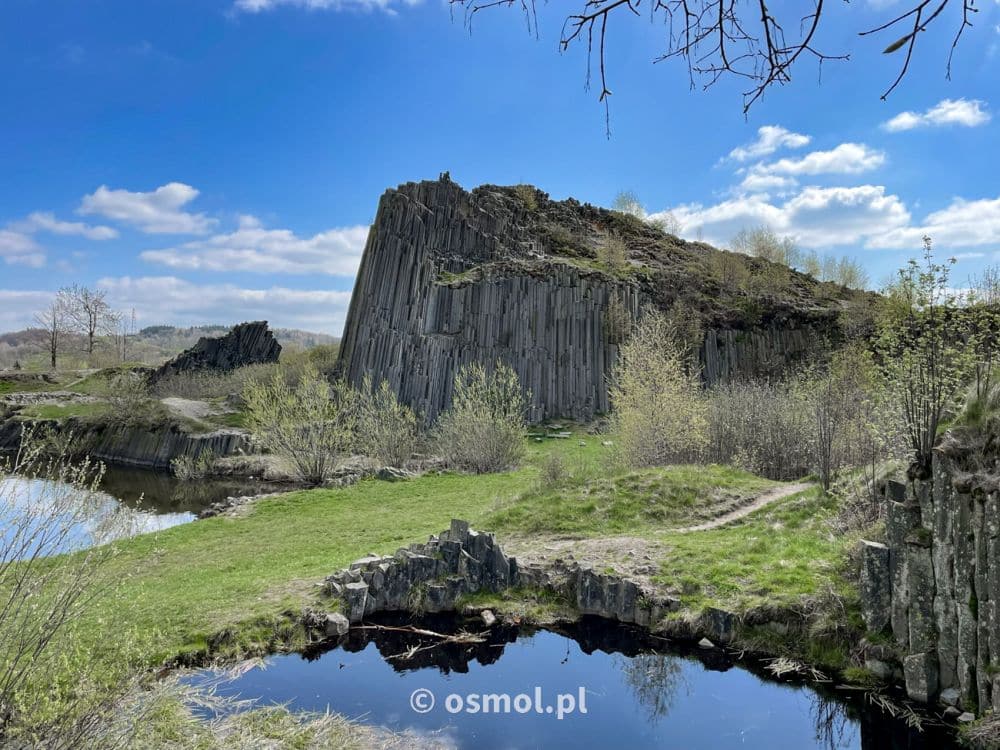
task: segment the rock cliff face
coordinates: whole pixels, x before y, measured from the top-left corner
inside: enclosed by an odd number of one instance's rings
[[[890,482],[887,487],[888,516],[886,524],[887,546],[866,543],[863,549],[862,606],[868,628],[875,631],[889,628],[901,653],[907,693],[916,700],[931,701],[940,696],[943,701],[974,713],[1000,710],[1000,544],[1000,483],[995,476],[978,475],[969,472],[965,446],[949,435],[934,456],[932,479],[911,481],[905,484]]]
[[[444,175],[436,182],[408,183],[383,194],[359,270],[341,347],[340,371],[355,385],[368,375],[376,381],[386,379],[403,401],[432,419],[451,402],[453,376],[463,363],[504,361],[514,367],[531,396],[531,421],[560,416],[586,420],[608,410],[607,381],[623,332],[646,303],[696,316],[703,338],[700,354],[707,382],[779,369],[806,354],[822,340],[840,336],[836,315],[858,295],[774,265],[675,238],[630,217],[573,201],[555,202],[530,186],[483,186],[468,193]],[[625,243],[626,261],[615,269],[600,260],[602,248],[619,238]],[[738,285],[728,279],[733,273],[744,280]]]
[[[223,429],[203,434],[190,434],[173,425],[159,425],[147,427],[99,424],[73,419],[68,419],[61,422],[53,421],[36,423],[60,434],[71,435],[73,448],[81,454],[108,464],[168,472],[174,459],[186,455],[195,458],[203,454],[219,457],[253,453],[255,449],[246,433],[236,429]],[[14,452],[20,447],[24,423],[12,416],[5,419],[0,413],[0,452]]]
[[[224,336],[215,338],[201,337],[196,344],[150,374],[149,382],[154,383],[163,378],[182,372],[200,370],[213,370],[228,371],[249,365],[277,362],[282,349],[264,321],[241,323]]]

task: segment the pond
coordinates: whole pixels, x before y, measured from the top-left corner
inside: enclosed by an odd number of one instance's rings
[[[8,541],[14,533],[26,539],[28,527],[37,530],[43,524],[58,528],[59,542],[45,553],[84,547],[124,536],[156,531],[195,520],[199,511],[230,496],[265,493],[269,488],[238,481],[206,480],[183,482],[169,475],[145,470],[109,466],[105,468],[96,492],[85,491],[64,482],[13,475],[0,476],[0,540]],[[124,514],[115,513],[122,508],[128,509]]]
[[[522,748],[863,748],[867,750],[946,750],[957,746],[947,729],[926,727],[921,733],[869,706],[855,693],[776,681],[738,665],[720,649],[679,651],[640,632],[595,618],[586,618],[576,625],[556,631],[493,627],[482,643],[441,645],[436,639],[396,630],[351,630],[345,641],[330,650],[273,657],[231,679],[205,670],[185,680],[194,685],[213,685],[217,695],[287,705],[293,710],[332,711],[371,725],[428,736],[454,747],[480,750]],[[448,622],[424,620],[417,625],[444,632]],[[401,627],[399,618],[388,621],[388,627]]]

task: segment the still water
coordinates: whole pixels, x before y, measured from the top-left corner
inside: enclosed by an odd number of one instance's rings
[[[393,631],[351,631],[347,641],[328,651],[276,656],[234,678],[221,681],[207,670],[188,680],[195,684],[213,684],[219,695],[288,705],[292,710],[333,711],[375,726],[428,735],[457,748],[509,750],[516,748],[862,748],[866,750],[941,749],[958,747],[944,729],[926,729],[922,734],[866,705],[857,694],[777,681],[738,665],[720,651],[677,651],[638,632],[588,617],[577,627],[556,631],[494,628],[483,643],[434,647],[435,640]],[[484,699],[486,695],[510,697],[510,710],[504,699]],[[413,647],[421,649],[408,658],[404,655]],[[586,712],[581,710],[581,690]]]
[[[46,554],[85,547],[120,537],[157,531],[194,520],[199,511],[229,496],[260,493],[267,490],[235,481],[200,480],[196,482],[182,482],[169,475],[137,469],[106,467],[95,492],[84,490],[62,482],[11,475],[0,475],[0,541],[16,533],[26,539],[28,527],[36,532],[43,524],[50,529],[61,526],[72,528],[58,529],[60,540],[58,548],[45,550]],[[124,508],[126,513],[115,513]]]

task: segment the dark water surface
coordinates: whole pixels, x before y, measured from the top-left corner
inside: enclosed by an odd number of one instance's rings
[[[352,631],[347,641],[330,651],[277,656],[231,680],[215,686],[219,695],[286,704],[293,710],[332,711],[372,725],[430,735],[460,748],[508,750],[516,748],[830,748],[941,750],[957,747],[945,729],[916,731],[868,706],[855,695],[772,680],[735,665],[722,651],[664,651],[665,644],[596,618],[587,618],[578,626],[558,632],[493,628],[486,643],[429,647],[408,659],[391,657],[436,643],[434,639],[387,631]],[[212,682],[211,673],[203,671],[190,680],[197,685]],[[468,710],[474,695],[490,712]],[[411,707],[411,699],[426,710],[431,694],[435,705],[423,714]],[[503,699],[482,699],[487,694],[510,696],[509,713]],[[575,706],[559,720],[558,705],[568,709],[571,697]],[[580,691],[584,694],[586,713],[580,712]]]

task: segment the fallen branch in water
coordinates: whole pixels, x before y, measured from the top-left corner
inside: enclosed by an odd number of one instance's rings
[[[801,662],[785,657],[780,657],[766,662],[766,669],[776,677],[780,678],[789,675],[796,675],[803,676],[815,682],[830,682],[830,679],[822,672]]]
[[[407,633],[438,639],[438,643],[427,645],[414,645],[404,652],[383,658],[387,660],[393,660],[398,659],[407,660],[411,659],[418,653],[436,648],[445,643],[466,644],[476,644],[486,642],[486,638],[481,634],[468,632],[463,630],[455,634],[444,634],[425,629],[408,626],[363,625],[356,628],[363,630],[375,630]]]

